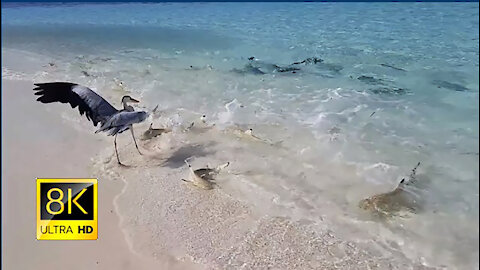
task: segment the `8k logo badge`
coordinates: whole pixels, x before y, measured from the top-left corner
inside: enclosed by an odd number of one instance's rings
[[[97,195],[97,179],[37,179],[37,231],[36,235],[38,240],[96,240],[98,235],[97,220],[97,210],[98,204]]]

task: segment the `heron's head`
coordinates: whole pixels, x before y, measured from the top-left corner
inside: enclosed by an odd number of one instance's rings
[[[124,96],[122,98],[122,103],[128,103],[126,102],[135,103],[139,103],[139,101],[135,99],[128,95]]]

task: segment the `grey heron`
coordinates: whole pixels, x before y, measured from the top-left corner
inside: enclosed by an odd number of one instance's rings
[[[143,111],[134,111],[133,107],[126,103],[137,103],[140,102],[127,95],[122,97],[123,109],[119,110],[115,108],[108,102],[94,91],[87,87],[73,83],[67,82],[50,82],[48,83],[35,83],[35,95],[38,95],[37,101],[44,103],[52,103],[57,102],[70,104],[72,108],[78,107],[81,116],[85,114],[87,119],[93,122],[94,126],[100,123],[100,128],[94,133],[102,132],[106,132],[108,136],[114,136],[114,143],[117,160],[120,165],[124,165],[120,161],[117,148],[117,134],[130,130],[138,152],[142,154],[138,147],[133,130],[133,124],[143,122],[148,116],[147,112]]]

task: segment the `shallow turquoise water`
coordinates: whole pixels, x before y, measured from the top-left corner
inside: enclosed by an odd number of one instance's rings
[[[152,105],[158,104],[165,110],[179,108],[210,115],[219,124],[281,125],[286,131],[278,133],[263,130],[263,135],[285,140],[285,145],[314,163],[320,163],[318,156],[357,166],[357,179],[343,179],[355,193],[357,187],[394,186],[418,161],[422,162],[422,176],[428,184],[424,191],[428,221],[420,221],[427,245],[444,247],[448,259],[445,264],[453,263],[467,268],[478,261],[478,164],[479,22],[478,3],[234,3],[218,4],[195,3],[191,4],[137,4],[12,7],[2,9],[3,48],[36,52],[59,67],[46,78],[72,80],[99,88],[110,86],[114,78],[122,80]],[[266,75],[240,74],[230,71],[243,69],[252,55],[264,62],[284,66],[311,57],[323,58],[323,63],[303,67],[296,74],[274,72],[262,67]],[[340,189],[332,192],[332,200],[341,206],[354,204]],[[304,196],[315,196],[315,190],[310,190]],[[231,107],[224,105],[236,99]]]

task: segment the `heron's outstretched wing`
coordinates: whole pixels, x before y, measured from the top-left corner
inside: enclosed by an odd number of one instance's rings
[[[53,82],[49,83],[36,83],[34,88],[35,94],[41,96],[36,100],[45,103],[52,103],[54,102],[69,103],[73,109],[78,106],[81,115],[85,114],[88,120],[91,120],[96,127],[99,122],[103,124],[114,114],[119,110],[116,109],[99,95],[89,88],[77,84],[66,82]]]
[[[107,120],[96,132],[96,133],[104,131],[108,131],[108,135],[115,135],[116,133],[120,133],[126,130],[133,124],[143,122],[148,116],[147,112],[141,111],[125,111],[123,110],[118,112]]]

